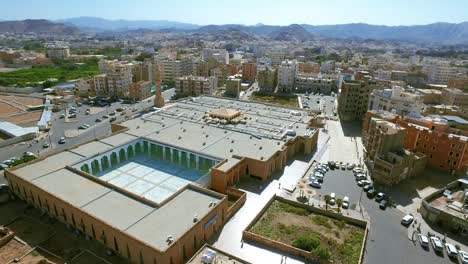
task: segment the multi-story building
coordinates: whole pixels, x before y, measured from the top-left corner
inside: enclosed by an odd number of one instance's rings
[[[406,135],[406,129],[388,121],[375,118],[371,118],[369,122],[363,138],[363,143],[365,148],[364,159],[371,171],[371,176],[374,182],[389,185],[396,184],[405,179],[419,174],[424,170],[426,163],[426,159],[424,155],[413,153],[403,148]]]
[[[122,61],[102,61],[99,66],[104,68],[100,69],[100,71],[105,73],[107,77],[107,95],[111,97],[121,97],[123,98],[128,97],[129,91],[129,87],[132,82],[133,76],[132,72],[133,64]]]
[[[367,111],[369,99],[369,95],[373,90],[378,88],[378,86],[374,80],[368,75],[368,72],[359,72],[355,76],[356,80],[342,80],[340,88],[339,86],[338,103],[338,113],[341,119],[345,121],[354,120],[362,120],[364,116]]]
[[[223,49],[218,49],[204,48],[202,52],[202,58],[203,60],[207,60],[211,58],[216,60],[217,61],[222,64],[229,64],[229,54],[227,50]]]
[[[467,110],[468,112],[468,92],[465,92],[459,89],[453,88],[446,88],[441,91],[441,103],[447,105],[454,105],[459,107],[463,110]]]
[[[107,76],[106,74],[100,74],[95,76],[94,76],[95,94],[98,96],[108,96]]]
[[[190,96],[209,95],[213,94],[216,90],[217,86],[217,78],[212,76],[211,77],[193,76],[189,76],[179,77],[175,79],[175,91],[177,96],[180,97]]]
[[[423,71],[427,74],[428,80],[429,83],[440,84],[448,84],[448,81],[454,77],[456,72],[455,73],[455,69],[448,64],[446,63],[431,63],[433,64],[426,65],[423,69]]]
[[[423,103],[427,105],[433,105],[440,104],[441,102],[441,92],[440,90],[432,89],[416,89],[416,92],[420,94],[423,98]]]
[[[281,51],[268,51],[265,56],[270,59],[271,64],[274,65],[279,65],[284,61],[286,57],[286,53]]]
[[[56,42],[54,43],[49,43],[46,45],[48,58],[52,60],[63,60],[67,59],[70,55],[70,50],[68,44],[61,42]]]
[[[193,71],[192,66],[192,61],[188,59],[183,59],[179,60],[155,60],[155,62],[159,67],[161,74],[161,81],[164,83],[170,83],[174,82],[176,78],[184,76],[191,75]]]
[[[468,79],[466,76],[465,78],[461,77],[459,78],[457,78],[449,79],[447,87],[450,88],[456,88],[460,89],[464,91],[468,91]]]
[[[320,73],[320,64],[315,62],[300,62],[302,63],[298,63],[298,72],[301,73]]]
[[[366,119],[363,126],[364,135],[372,117],[383,119],[398,125],[406,129],[406,134],[404,147],[412,152],[425,154],[427,158],[427,166],[438,169],[452,173],[465,173],[468,169],[468,130],[465,128],[468,122],[462,118],[454,116],[409,116],[402,118],[384,111],[369,111],[366,115]]]
[[[295,79],[297,71],[298,66],[296,61],[293,61],[287,60],[282,62],[278,69],[278,91],[281,92],[292,92],[295,87]]]
[[[152,85],[151,82],[147,81],[138,81],[138,82],[130,84],[129,93],[129,98],[135,100],[142,100],[147,98],[151,96],[151,89]]]
[[[392,72],[387,70],[379,69],[376,72],[375,70],[376,78],[376,79],[381,80],[391,80],[392,78]]]
[[[271,67],[265,66],[263,67],[259,67],[258,70],[257,74],[258,84],[261,91],[266,92],[272,92],[276,89],[277,83],[277,70]]]
[[[257,64],[255,63],[246,63],[242,64],[242,77],[243,81],[250,82],[255,82],[255,81],[257,74]]]
[[[321,63],[321,67],[320,68],[321,72],[328,73],[334,73],[335,71],[335,61],[333,60],[328,60]]]
[[[153,78],[154,74],[154,69],[153,64],[150,60],[146,60],[143,62],[134,64],[132,68],[133,82],[136,83],[140,81],[147,81],[151,83],[152,83],[154,82]]]
[[[392,72],[391,70],[391,80],[396,81],[406,81],[408,77],[408,72],[404,71],[393,70]]]
[[[329,95],[333,91],[337,90],[338,75],[330,75],[298,73],[295,79],[295,91],[300,92],[316,93],[320,93]]]
[[[237,75],[229,76],[226,81],[226,83],[225,87],[226,87],[225,91],[225,95],[231,97],[238,98],[241,90],[242,75],[238,75],[240,74]]]
[[[420,95],[412,92],[406,91],[403,87],[399,86],[394,86],[390,89],[374,90],[370,95],[368,110],[379,110],[390,111],[395,113],[401,116],[405,116],[410,113],[415,113],[420,114],[424,106],[423,101],[423,97]]]
[[[80,78],[75,84],[75,88],[79,95],[82,96],[91,96],[96,94],[94,78]]]

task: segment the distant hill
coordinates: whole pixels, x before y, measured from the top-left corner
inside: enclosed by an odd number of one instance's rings
[[[60,23],[54,23],[47,20],[40,19],[36,20],[31,20],[27,20],[19,21],[4,21],[0,22],[0,33],[51,33],[61,35],[72,35],[77,34],[81,31],[77,27],[65,25]]]
[[[283,27],[279,27],[279,28],[269,33],[268,35],[271,39],[279,41],[305,41],[313,39],[313,35],[302,27],[302,26],[295,24],[291,24],[293,25]]]
[[[69,25],[73,25],[83,30],[88,31],[121,31],[141,29],[147,29],[156,30],[169,28],[182,29],[196,29],[200,26],[192,24],[177,22],[165,20],[111,20],[93,17],[77,17],[59,20],[56,21],[62,23]]]

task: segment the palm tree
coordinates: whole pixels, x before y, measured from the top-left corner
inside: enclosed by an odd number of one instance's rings
[[[340,212],[340,209],[343,203],[343,200],[341,199],[337,199],[336,202],[338,208],[338,212]]]
[[[327,195],[324,196],[324,200],[326,205],[326,209],[328,209],[328,205],[331,199],[331,196],[327,194]]]

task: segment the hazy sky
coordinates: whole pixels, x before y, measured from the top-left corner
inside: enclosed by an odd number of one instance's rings
[[[363,23],[386,25],[403,25],[426,24],[436,22],[459,22],[468,21],[468,0],[234,0],[230,1],[216,0],[0,0],[0,20],[16,20],[30,18],[58,19],[81,16],[92,16],[110,19],[127,19],[132,20],[149,19],[153,20],[161,19],[200,24],[225,24],[229,23],[244,24],[254,24],[259,23],[281,25],[296,23],[304,23],[318,25],[324,24]]]

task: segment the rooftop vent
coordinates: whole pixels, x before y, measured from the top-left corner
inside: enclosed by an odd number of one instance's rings
[[[194,223],[198,221],[199,219],[198,218],[198,214],[195,214],[193,220]]]

